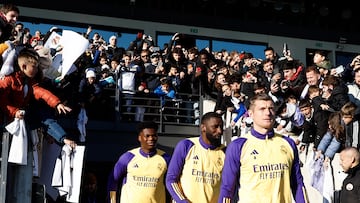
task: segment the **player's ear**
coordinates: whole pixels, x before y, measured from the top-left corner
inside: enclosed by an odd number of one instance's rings
[[[201,131],[202,133],[204,131],[205,133],[206,129],[206,128],[204,124],[202,124],[200,125]]]
[[[249,109],[248,112],[248,114],[251,118],[253,115],[253,111]]]

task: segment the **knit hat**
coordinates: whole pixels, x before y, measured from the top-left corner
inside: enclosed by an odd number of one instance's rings
[[[112,39],[116,39],[118,38],[114,35],[109,38],[109,42],[110,44]]]
[[[96,77],[96,75],[94,71],[92,70],[88,70],[86,73],[86,78],[95,77]]]

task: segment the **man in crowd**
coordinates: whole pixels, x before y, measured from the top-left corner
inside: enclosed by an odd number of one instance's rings
[[[10,39],[10,38],[13,34],[12,31],[14,27],[20,12],[19,8],[17,6],[10,4],[5,4],[0,7],[0,43],[2,43]]]
[[[360,202],[360,152],[354,147],[348,147],[341,151],[340,156],[340,164],[343,169],[348,175],[344,180],[340,194],[340,202],[343,203],[355,203]]]

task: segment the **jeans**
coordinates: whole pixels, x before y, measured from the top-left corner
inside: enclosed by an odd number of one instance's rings
[[[44,126],[47,133],[48,134],[52,137],[57,141],[60,143],[62,143],[65,137],[66,133],[64,130],[58,123],[55,119],[48,118],[44,120],[43,119],[42,123]]]

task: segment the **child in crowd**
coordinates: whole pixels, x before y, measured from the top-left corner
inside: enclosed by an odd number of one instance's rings
[[[346,85],[336,77],[331,75],[330,75],[326,77],[325,77],[322,83],[322,96],[323,100],[325,103],[325,105],[321,105],[321,106],[324,110],[335,111],[340,111],[341,107],[346,103],[349,101],[349,97],[347,93],[348,89]]]
[[[324,104],[320,95],[321,91],[319,87],[316,85],[311,85],[308,90],[308,93],[309,97],[313,110],[314,120],[317,125],[316,126],[316,134],[314,142],[314,148],[316,149],[322,138],[327,131],[328,127],[328,120],[330,113],[331,112],[327,110],[323,110],[320,105],[327,105],[325,104]]]
[[[72,147],[76,147],[76,144],[65,132],[61,126],[57,123],[55,119],[51,118],[46,115],[37,115],[43,113],[39,109],[35,110],[33,105],[28,105],[32,102],[44,101],[49,106],[57,110],[59,114],[70,112],[72,109],[61,103],[60,99],[49,91],[39,85],[39,83],[42,79],[42,71],[38,68],[39,60],[39,54],[31,48],[23,48],[17,56],[18,70],[0,80],[0,109],[4,112],[6,119],[4,122],[6,124],[10,123],[15,119],[25,119],[26,123],[32,124],[29,128],[34,128],[33,125],[37,125],[33,119],[38,116],[42,125],[47,133],[51,136],[58,142],[67,144]]]
[[[161,110],[163,114],[169,114],[174,113],[172,109],[169,108],[172,107],[173,107],[173,100],[176,99],[176,92],[172,86],[170,85],[170,81],[165,77],[164,77],[160,79],[160,81],[161,85],[157,87],[154,91],[154,94],[160,98],[161,106]],[[166,119],[168,119],[168,117],[163,117]]]
[[[175,99],[176,97],[176,93],[175,91],[169,83],[171,82],[166,78],[162,78],[160,79],[161,85],[159,86],[154,90],[154,94],[160,97],[161,99],[161,107],[164,107],[166,103],[166,99]]]
[[[227,84],[223,84],[221,88],[222,90],[222,99],[220,101],[220,106],[219,104],[216,110],[215,108],[215,112],[217,112],[219,114],[223,114],[227,111],[233,112],[234,108],[234,105],[231,100],[232,98],[232,91],[229,85]]]
[[[341,114],[340,112],[334,112],[330,114],[328,122],[328,130],[321,140],[318,146],[313,159],[310,158],[306,165],[310,168],[311,186],[318,190],[323,196],[324,200],[323,202],[330,202],[327,197],[331,197],[334,192],[334,177],[335,175],[333,169],[332,162],[336,153],[340,152],[344,148],[345,140],[345,126],[342,121]]]
[[[342,107],[340,112],[341,112],[342,119],[345,125],[346,132],[346,136],[345,147],[354,147],[360,150],[359,137],[360,139],[359,121],[355,114],[356,109],[357,107],[354,103],[350,102],[348,102]]]
[[[299,106],[301,113],[304,117],[304,122],[301,127],[302,131],[299,137],[299,139],[301,142],[300,148],[300,152],[306,151],[306,155],[310,144],[313,144],[316,134],[316,125],[314,119],[314,110],[312,107],[311,103],[307,100],[301,100],[299,104]]]
[[[108,65],[106,64],[101,67],[99,82],[102,88],[107,87],[109,87],[110,88],[115,86],[116,84],[114,77],[110,73],[110,69]]]
[[[247,111],[245,105],[243,101],[244,100],[243,97],[245,96],[238,93],[234,93],[231,100],[234,106],[234,111],[232,112],[236,113],[235,119],[234,117],[231,122],[231,126],[235,126],[238,121],[246,112]]]
[[[334,157],[335,153],[340,152],[340,150],[344,147],[346,138],[345,127],[342,122],[341,113],[339,112],[334,112],[330,114],[328,122],[328,130],[321,140],[317,148],[317,150],[315,158],[316,159],[320,158],[321,156],[325,156],[324,161],[324,165],[327,166]]]
[[[101,102],[102,90],[102,88],[99,82],[96,74],[94,70],[92,69],[87,69],[85,72],[85,77],[81,79],[79,86],[79,102],[82,108],[85,108],[89,116],[89,118],[93,118],[97,115],[95,110],[97,109]]]
[[[278,124],[276,128],[276,130],[280,133],[288,134],[289,133],[296,135],[299,135],[299,130],[301,125],[302,126],[304,121],[304,117],[300,110],[296,97],[292,96],[289,96],[284,103],[280,104],[279,105],[278,109],[276,112],[277,117],[276,120]]]

